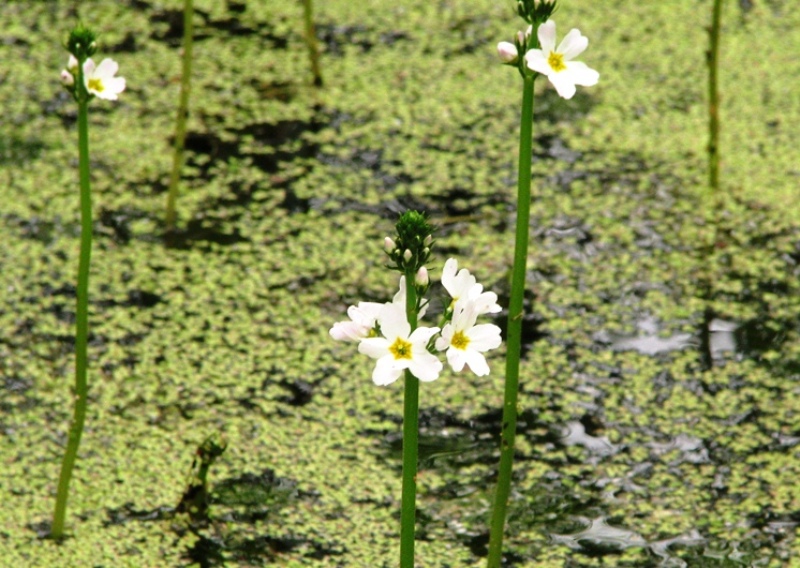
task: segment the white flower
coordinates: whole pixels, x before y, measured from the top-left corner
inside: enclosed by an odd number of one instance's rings
[[[121,77],[114,77],[119,68],[118,64],[114,61],[110,59],[104,59],[97,67],[90,57],[84,63],[83,67],[84,75],[84,82],[88,92],[100,98],[108,100],[116,100],[118,96],[126,87],[125,79]]]
[[[478,314],[495,313],[502,311],[500,307],[497,303],[497,296],[492,292],[483,292],[483,286],[477,283],[476,278],[466,269],[458,270],[458,264],[456,259],[451,258],[447,260],[444,267],[441,281],[443,285],[452,298],[451,307],[455,305],[460,298],[467,298],[474,302],[478,307]]]
[[[443,367],[442,363],[433,355],[427,351],[427,344],[432,336],[439,331],[439,328],[418,328],[412,333],[403,308],[396,304],[387,304],[383,308],[379,317],[381,332],[384,337],[366,338],[361,341],[358,348],[360,352],[378,360],[372,376],[375,385],[387,385],[397,380],[406,368],[419,380],[427,382],[437,379]]]
[[[466,297],[461,299],[456,303],[452,319],[443,329],[441,335],[435,342],[436,349],[440,351],[447,350],[446,354],[448,362],[455,372],[460,372],[466,364],[478,376],[483,376],[489,374],[489,368],[483,352],[499,347],[501,343],[501,331],[498,326],[491,324],[474,325],[478,314],[477,307]]]
[[[373,331],[380,312],[384,305],[379,303],[369,302],[361,302],[356,306],[350,306],[347,311],[351,321],[336,322],[329,332],[331,336],[334,340],[357,342],[370,336]]]
[[[538,38],[541,49],[531,49],[525,54],[526,64],[532,70],[547,76],[556,89],[559,95],[566,99],[572,98],[576,91],[576,85],[587,86],[594,86],[599,81],[599,73],[581,62],[571,60],[586,49],[589,39],[582,35],[578,29],[572,29],[555,49],[556,25],[553,20],[549,20],[538,27]]]
[[[516,62],[518,57],[518,53],[517,49],[515,45],[509,42],[500,42],[497,46],[497,50],[500,61],[505,64],[510,64]]]

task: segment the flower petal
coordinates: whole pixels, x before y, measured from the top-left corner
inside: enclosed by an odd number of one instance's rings
[[[564,72],[554,73],[547,76],[560,96],[566,99],[571,99],[574,95],[576,91],[575,83],[572,80],[568,73]]]
[[[390,342],[384,338],[374,337],[376,338],[368,338],[364,339],[359,343],[358,350],[361,353],[375,359],[379,359],[386,356],[389,352]]]
[[[110,79],[118,72],[119,66],[114,60],[106,58],[99,65],[94,72],[94,76],[98,78],[106,79]]]
[[[539,49],[533,49],[528,51],[525,55],[526,64],[528,68],[536,72],[546,75],[553,73],[552,69],[548,63],[543,51]]]
[[[574,84],[582,86],[594,86],[599,80],[599,73],[582,62],[571,61],[565,63],[567,69],[563,73],[567,75]]]
[[[385,304],[382,309],[378,320],[380,324],[382,333],[387,339],[392,340],[398,337],[407,338],[410,332],[410,325],[407,320],[404,307],[398,304]]]
[[[563,55],[565,61],[569,61],[584,51],[588,46],[588,38],[582,35],[578,29],[572,29],[564,38],[558,47],[557,52]]]
[[[372,377],[373,381],[376,385],[383,386],[393,383],[401,376],[403,368],[398,368],[392,356],[388,356],[380,359],[377,361]]]
[[[426,382],[430,382],[436,380],[444,367],[438,358],[426,351],[414,357],[410,362],[408,367],[412,374],[421,381]]]
[[[555,49],[556,31],[556,25],[553,20],[549,20],[539,26],[537,34],[542,52],[549,53]]]
[[[484,376],[489,374],[490,370],[484,356],[479,352],[471,350],[466,350],[465,355],[466,363],[477,376]]]
[[[466,351],[454,348],[449,348],[446,354],[448,362],[453,370],[456,372],[462,371],[464,366],[466,362],[465,352]]]
[[[467,334],[470,340],[469,347],[477,351],[482,352],[499,347],[501,343],[501,330],[498,326],[491,324],[481,324],[471,328]]]

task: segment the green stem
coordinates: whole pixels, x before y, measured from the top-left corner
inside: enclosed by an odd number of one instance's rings
[[[192,50],[193,44],[193,0],[184,0],[184,26],[182,72],[181,87],[178,112],[176,122],[173,163],[168,192],[166,212],[166,228],[168,232],[174,230],[176,219],[176,204],[178,189],[184,157],[184,151],[191,81]]]
[[[410,371],[406,370],[405,375],[403,436],[402,504],[401,512],[400,555],[400,568],[414,568],[415,525],[416,507],[416,480],[418,457],[418,419],[419,397],[419,381]],[[414,273],[406,270],[406,314],[413,333],[417,326],[417,305],[416,290],[414,284]]]
[[[62,464],[51,533],[52,538],[59,539],[63,537],[69,486],[76,459],[85,421],[88,391],[87,382],[88,303],[88,288],[92,238],[92,214],[89,167],[88,126],[88,97],[85,92],[78,99],[79,167],[81,223],[81,240],[78,275],[75,354],[76,361],[75,384],[75,403],[73,421],[70,429],[68,441]],[[76,82],[76,89],[81,89],[83,82],[83,72],[81,63]]]
[[[518,177],[518,197],[515,248],[507,331],[507,354],[499,471],[490,531],[490,538],[487,567],[492,568],[501,567],[503,534],[511,481],[517,418],[517,404],[524,296],[527,261],[531,191],[531,173],[534,76],[525,75],[524,80],[520,135]]]
[[[312,0],[303,0],[305,33],[313,79],[313,84],[320,88],[323,84],[319,62],[319,51],[316,37],[316,33],[313,18],[313,7]]]
[[[708,145],[709,163],[709,187],[711,194],[711,201],[718,197],[719,185],[719,111],[718,74],[719,43],[722,0],[714,0],[712,23],[710,30],[710,48],[708,54],[709,76],[709,141]]]

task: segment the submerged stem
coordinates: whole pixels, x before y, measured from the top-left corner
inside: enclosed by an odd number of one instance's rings
[[[59,539],[63,537],[69,486],[84,426],[88,393],[87,378],[88,306],[88,286],[92,239],[92,214],[89,169],[88,128],[88,96],[78,96],[79,169],[80,187],[81,233],[77,293],[75,356],[76,360],[75,375],[75,403],[73,420],[61,469],[51,533],[52,538]],[[77,88],[83,88],[83,65],[79,65]]]
[[[403,451],[401,523],[400,540],[400,568],[414,568],[415,527],[416,505],[416,480],[418,456],[418,418],[419,396],[419,380],[407,369],[405,375],[403,434]],[[417,302],[413,271],[407,269],[405,274],[406,288],[406,315],[412,332],[417,328]]]
[[[491,568],[501,567],[503,534],[511,481],[517,418],[517,404],[524,296],[527,261],[531,191],[532,130],[533,116],[533,94],[534,76],[524,75],[518,170],[518,198],[515,248],[507,331],[507,353],[501,441],[501,451],[497,486],[490,529],[490,539],[487,566]]]
[[[184,24],[183,53],[181,87],[175,133],[173,163],[168,192],[166,211],[166,228],[168,232],[174,230],[176,219],[176,203],[179,183],[183,164],[188,110],[191,82],[191,75],[193,40],[193,0],[184,0]]]
[[[314,86],[321,87],[323,84],[319,61],[319,48],[317,43],[315,27],[313,17],[313,0],[302,0],[304,8],[304,18],[305,34],[309,57],[313,78],[313,82]]]

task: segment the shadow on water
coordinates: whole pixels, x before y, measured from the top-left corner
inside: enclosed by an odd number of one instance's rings
[[[311,560],[340,555],[344,552],[327,542],[322,543],[301,535],[281,535],[280,511],[303,500],[315,499],[316,495],[298,490],[294,481],[277,476],[272,470],[266,469],[259,473],[246,473],[237,477],[225,479],[213,485],[209,495],[209,505],[203,515],[178,514],[174,507],[163,506],[150,510],[138,510],[133,503],[127,503],[119,508],[108,510],[105,525],[122,525],[133,522],[164,522],[170,530],[180,535],[190,532],[198,538],[185,554],[186,560],[203,568],[214,568],[232,562],[260,563],[279,561],[282,554],[293,552]],[[266,529],[271,534],[258,534]]]

